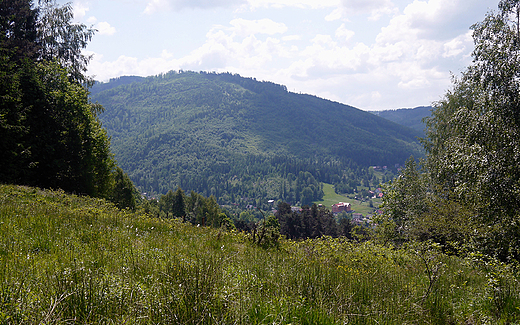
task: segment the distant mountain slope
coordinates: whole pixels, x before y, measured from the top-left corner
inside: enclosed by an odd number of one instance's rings
[[[423,106],[410,109],[398,109],[392,110],[376,111],[372,112],[373,114],[407,127],[412,128],[424,134],[424,129],[425,125],[422,121],[423,118],[431,115],[432,106]]]
[[[96,82],[95,86],[91,89],[91,96],[94,96],[98,93],[107,90],[120,86],[143,81],[146,79],[144,77],[136,76],[122,76],[122,77],[110,79],[110,81],[106,83]]]
[[[170,73],[115,87],[105,84],[97,84],[93,89],[92,99],[102,104],[106,110],[100,118],[112,139],[113,150],[119,163],[141,189],[161,193],[180,185],[185,189],[193,189],[205,194],[225,195],[232,201],[230,187],[243,185],[244,179],[274,175],[289,181],[288,173],[296,177],[300,171],[308,171],[319,181],[333,181],[332,177],[341,177],[342,170],[357,166],[402,164],[411,154],[420,155],[416,138],[418,132],[352,107],[311,96],[291,93],[283,86],[230,74],[196,73],[192,72]],[[262,195],[283,199],[286,185],[280,181],[274,185],[264,187]],[[258,195],[254,190],[249,190],[249,196]]]

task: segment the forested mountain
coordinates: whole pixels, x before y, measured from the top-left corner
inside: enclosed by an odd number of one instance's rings
[[[423,122],[423,118],[431,116],[432,106],[422,106],[418,107],[409,109],[408,108],[389,110],[380,111],[376,111],[372,112],[376,115],[399,124],[408,127],[412,128],[424,134],[425,125]]]
[[[220,203],[251,204],[257,205],[268,199],[280,199],[290,202],[308,203],[319,198],[321,190],[319,182],[337,183],[343,178],[359,178],[368,177],[366,169],[359,166],[401,164],[411,155],[421,155],[416,140],[418,132],[349,106],[311,96],[288,92],[285,86],[230,74],[183,72],[173,72],[143,79],[116,79],[106,83],[98,83],[92,89],[92,99],[106,107],[101,119],[111,138],[112,147],[118,162],[142,191],[155,194],[164,193],[179,186],[186,190],[194,190],[205,195],[214,195]]]

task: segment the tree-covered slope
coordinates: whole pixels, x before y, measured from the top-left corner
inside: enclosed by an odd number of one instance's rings
[[[432,106],[423,106],[410,109],[405,108],[401,109],[379,111],[372,112],[376,115],[399,124],[416,130],[421,132],[421,134],[425,134],[424,133],[425,124],[423,122],[423,118],[431,116]]]
[[[342,171],[357,166],[402,164],[411,154],[418,155],[417,132],[358,109],[312,96],[291,93],[283,86],[230,74],[219,74],[186,72],[165,74],[111,88],[109,84],[97,84],[92,90],[92,98],[104,106],[105,111],[100,118],[112,139],[113,150],[119,163],[141,189],[150,192],[163,193],[179,185],[187,190],[194,189],[207,195],[215,194],[219,199],[223,192],[229,195],[234,192],[242,196],[284,198],[284,192],[295,186],[278,181],[268,186],[264,183],[262,191],[257,187],[243,192],[231,190],[233,186],[242,187],[249,177],[255,181],[268,175],[284,178],[289,182],[288,173],[293,174],[295,182],[300,171],[309,171],[317,181],[334,181],[333,177],[341,177]],[[293,196],[293,201],[299,201],[300,192],[314,182],[306,177],[305,181]],[[224,201],[234,201],[229,197]]]

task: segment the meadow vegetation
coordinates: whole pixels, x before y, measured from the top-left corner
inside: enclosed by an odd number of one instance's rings
[[[248,234],[220,229],[194,226],[179,219],[156,219],[140,213],[117,209],[113,204],[100,199],[70,195],[63,192],[2,184],[0,188],[0,324],[156,324],[160,323],[189,324],[514,324],[520,322],[520,290],[518,270],[511,264],[505,264],[471,253],[466,258],[443,254],[436,244],[411,242],[399,247],[387,246],[370,241],[360,242],[324,237],[312,240],[292,241],[281,238],[266,246],[258,246]]]

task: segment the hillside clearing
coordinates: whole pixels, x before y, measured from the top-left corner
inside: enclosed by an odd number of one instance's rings
[[[399,249],[381,246],[371,242],[357,243],[342,239],[326,238],[296,242],[282,240],[276,248],[264,249],[252,244],[247,235],[185,224],[175,220],[160,220],[119,210],[102,200],[68,195],[62,192],[0,185],[0,324],[36,323],[59,324],[127,323],[140,324],[174,323],[179,324],[498,324],[509,324],[520,321],[520,288],[517,275],[509,266],[443,255],[435,246],[414,244]]]

